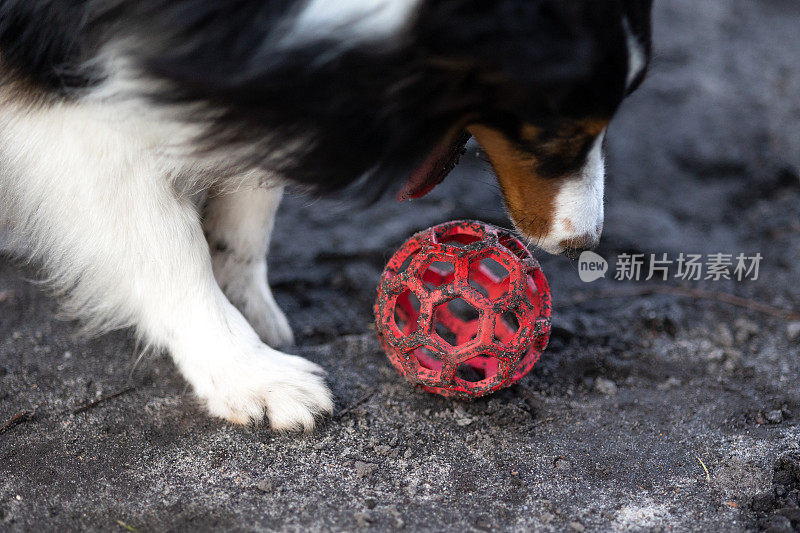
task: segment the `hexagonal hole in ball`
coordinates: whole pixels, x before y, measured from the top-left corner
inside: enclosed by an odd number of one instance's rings
[[[501,298],[507,294],[509,287],[509,270],[493,258],[484,258],[479,260],[473,261],[470,265],[468,284],[486,298],[495,299]]]
[[[478,310],[462,298],[457,298],[435,306],[433,316],[433,325],[435,333],[446,343],[450,346],[456,348],[468,343],[477,337],[480,324],[478,319],[480,315]]]
[[[505,312],[500,316],[496,317],[494,328],[494,339],[507,345],[512,343],[520,328],[519,320],[517,316],[514,312],[509,310]]]
[[[480,355],[462,363],[457,367],[456,374],[456,378],[467,383],[477,383],[495,378],[499,371],[499,360],[491,355]]]
[[[432,261],[427,267],[420,276],[424,286],[429,289],[434,289],[447,284],[453,281],[455,274],[455,267],[453,263],[445,261]]]
[[[415,358],[417,363],[421,368],[434,372],[440,372],[443,365],[441,358],[432,350],[424,346],[418,348],[412,352],[413,357]]]
[[[433,312],[433,324],[435,333],[446,343],[452,347],[459,347],[476,338],[479,325],[478,319],[479,313],[474,307],[464,300],[459,298],[435,306]]]
[[[406,335],[410,335],[416,332],[418,328],[418,321],[420,306],[420,301],[413,291],[407,289],[396,297],[394,312],[394,318],[395,324],[400,331]]]
[[[471,322],[477,320],[479,317],[479,311],[468,302],[462,298],[456,298],[447,302],[447,309],[458,319],[464,322]]]

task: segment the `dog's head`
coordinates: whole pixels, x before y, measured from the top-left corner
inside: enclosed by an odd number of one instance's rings
[[[440,68],[462,73],[466,85],[469,74],[475,77],[460,96],[475,105],[463,117],[462,127],[475,137],[485,151],[496,173],[512,222],[534,244],[551,253],[576,254],[597,244],[603,225],[604,162],[603,142],[607,125],[623,99],[642,82],[650,57],[650,1],[595,2],[559,0],[555,1],[445,2],[432,4],[419,21],[424,32],[427,20],[452,25],[451,34],[427,33],[435,58],[450,57],[452,62]],[[454,142],[450,137],[434,153],[447,153],[442,147]],[[415,176],[411,181],[416,185],[421,180]]]
[[[552,253],[574,253],[597,243],[603,222],[603,141],[606,127],[625,96],[641,82],[650,56],[650,0],[295,0],[276,7],[247,0],[180,0],[164,11],[163,30],[176,34],[168,49],[160,49],[148,66],[151,71],[176,83],[185,99],[211,101],[209,146],[236,147],[237,164],[267,167],[294,181],[324,189],[337,189],[359,180],[380,190],[401,178],[408,180],[400,193],[403,198],[422,195],[445,177],[470,133],[481,144],[495,170],[513,223],[538,246]]]

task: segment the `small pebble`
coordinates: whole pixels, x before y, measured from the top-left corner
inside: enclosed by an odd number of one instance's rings
[[[730,372],[734,371],[741,366],[741,364],[743,357],[742,353],[740,351],[733,349],[729,349],[725,351],[725,355],[726,359],[723,365],[724,370]]]
[[[773,424],[780,424],[783,420],[783,415],[781,410],[773,410],[766,413],[765,417],[767,421]]]
[[[372,498],[367,498],[364,502],[366,508],[371,510],[375,508],[377,504],[376,500]]]
[[[759,327],[756,323],[744,318],[739,318],[734,321],[735,339],[736,343],[740,345],[746,342],[759,333]]]
[[[354,514],[354,518],[356,522],[359,527],[368,527],[372,521],[371,516],[367,513],[363,512]]]
[[[594,385],[594,389],[598,392],[607,396],[613,396],[617,394],[618,389],[616,384],[612,381],[608,379],[602,377],[598,377],[595,381]]]
[[[374,447],[375,452],[379,455],[384,456],[389,455],[393,449],[389,446],[385,445],[379,445]]]
[[[356,473],[359,478],[371,477],[377,469],[379,465],[364,462],[360,461],[356,461],[354,466]]]
[[[800,339],[800,321],[794,321],[787,324],[786,331],[787,338],[791,341],[794,341]]]
[[[272,480],[263,480],[258,482],[256,486],[257,489],[265,493],[271,493],[274,489],[274,485]]]
[[[460,407],[456,407],[453,411],[453,415],[455,419],[456,423],[459,427],[464,427],[469,425],[473,423],[474,419],[469,416],[464,409]]]
[[[675,377],[669,377],[666,381],[661,383],[657,385],[657,389],[661,391],[665,391],[681,387],[681,380]]]
[[[724,324],[720,324],[717,329],[716,334],[716,339],[721,346],[728,347],[732,347],[734,344],[734,336],[731,330],[728,326]]]
[[[393,516],[394,520],[394,528],[401,529],[405,527],[405,523],[402,517],[402,515],[399,511],[396,506],[393,505],[388,508],[389,513]]]
[[[544,524],[548,524],[555,520],[557,518],[552,513],[546,512],[547,513],[543,513],[540,517],[540,521]]]
[[[581,533],[585,531],[585,526],[579,522],[575,521],[569,523],[569,527],[574,531]]]

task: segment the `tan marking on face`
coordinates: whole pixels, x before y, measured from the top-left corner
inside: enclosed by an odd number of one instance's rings
[[[540,137],[542,133],[542,129],[536,126],[527,123],[522,126],[521,131],[521,137],[526,141],[531,143],[535,142]]]
[[[610,120],[603,118],[598,119],[586,119],[579,122],[583,133],[592,137],[595,137],[601,134],[608,125]]]
[[[552,227],[555,208],[555,200],[561,185],[561,180],[542,178],[535,173],[536,161],[532,155],[522,153],[499,131],[485,126],[476,124],[467,128],[480,144],[488,156],[503,191],[512,220],[519,229],[534,239],[546,236]],[[533,133],[532,129],[527,133]]]

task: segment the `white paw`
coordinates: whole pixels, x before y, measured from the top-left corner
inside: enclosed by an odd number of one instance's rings
[[[273,429],[281,431],[288,430],[313,430],[317,417],[332,413],[333,407],[332,396],[322,377],[324,369],[306,359],[281,353],[264,346],[261,350],[246,357],[220,358],[218,368],[208,368],[209,374],[203,378],[192,379],[197,394],[203,400],[211,414],[237,424],[260,423],[266,414]]]

